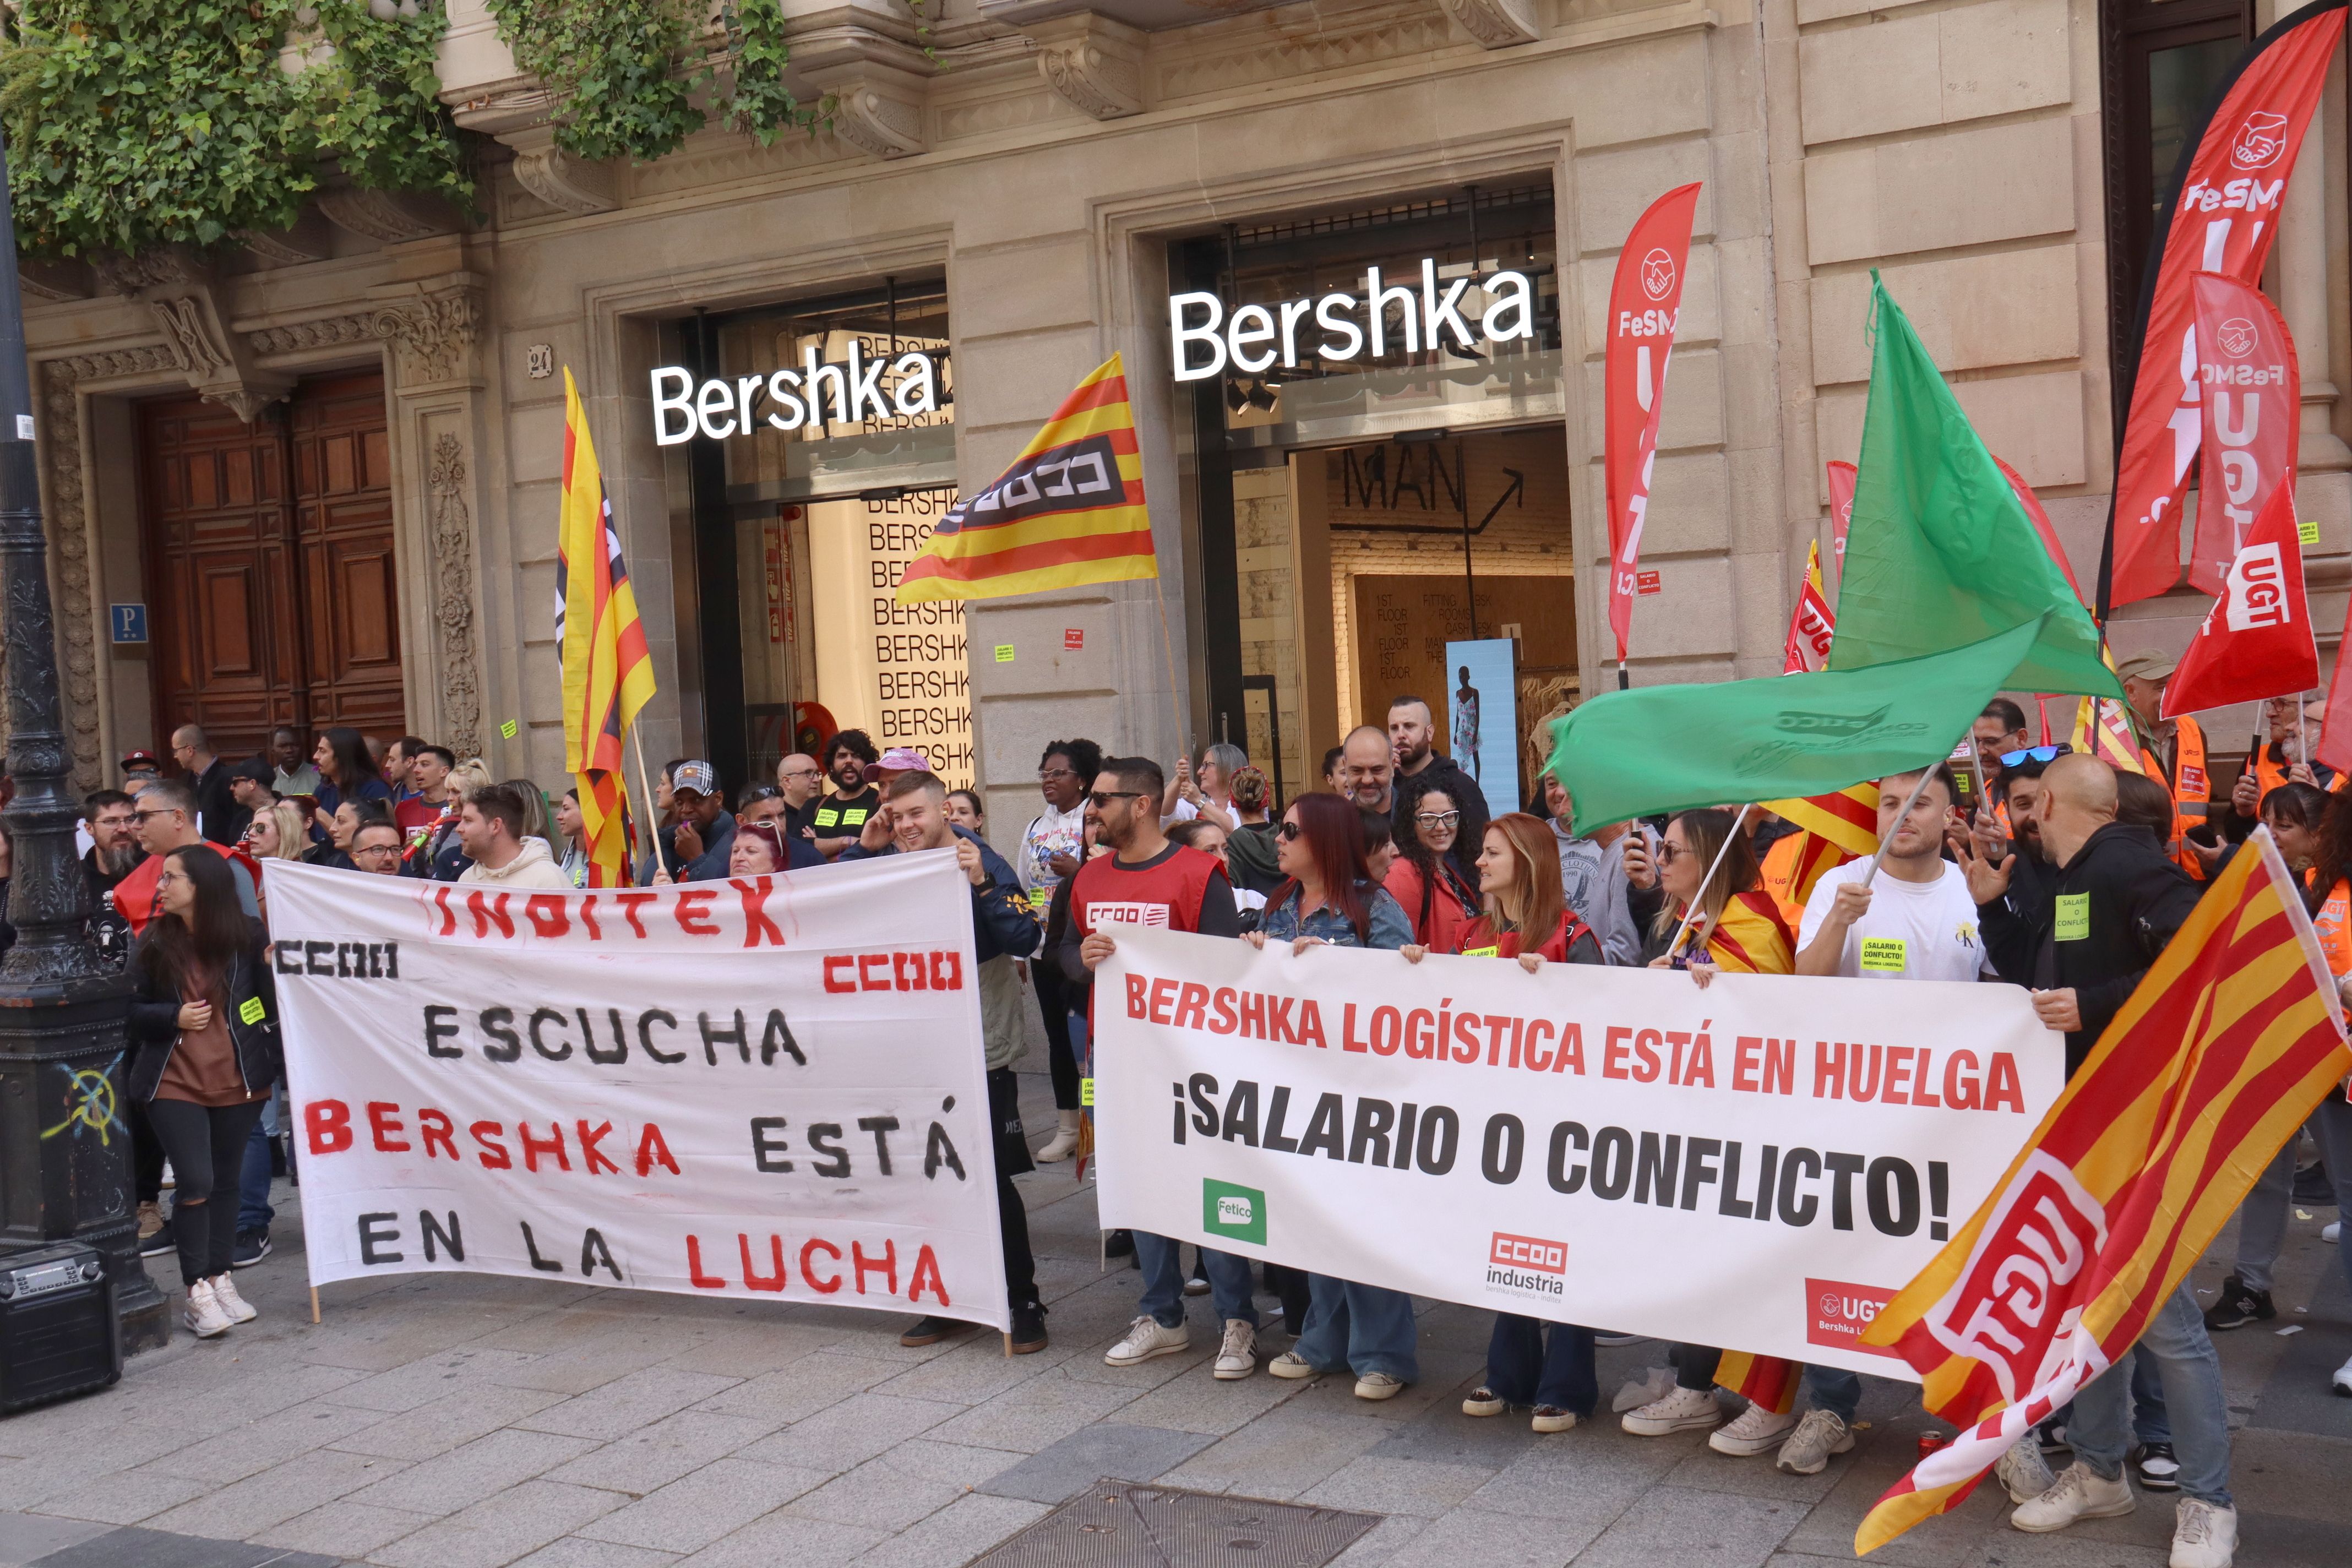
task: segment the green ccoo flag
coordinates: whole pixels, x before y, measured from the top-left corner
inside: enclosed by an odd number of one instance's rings
[[[1970,425],[1907,320],[1874,273],[1874,358],[1851,523],[1841,574],[1830,670],[1854,671],[1977,643],[2046,615],[2041,634],[2002,685],[2012,689],[2121,698],[2121,686],[2101,658],[2099,631],[2039,538],[2010,484]]]
[[[1603,693],[1557,722],[1549,769],[1572,795],[1575,832],[1652,813],[1823,794],[1865,780],[1942,761],[2048,626],[2038,617],[1969,646],[1851,671],[1832,670],[1728,682],[1684,684]]]

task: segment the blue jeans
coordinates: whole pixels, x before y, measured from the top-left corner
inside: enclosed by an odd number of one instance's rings
[[[1319,1369],[1347,1368],[1360,1376],[1380,1372],[1409,1383],[1417,1378],[1417,1328],[1409,1294],[1314,1274],[1310,1276],[1310,1305],[1304,1331],[1292,1348],[1300,1357]]]
[[[1552,1406],[1589,1418],[1597,1407],[1598,1389],[1592,1330],[1513,1314],[1497,1313],[1492,1333],[1486,1364],[1486,1387],[1511,1405]]]
[[[1831,1412],[1850,1425],[1855,1417],[1862,1391],[1860,1375],[1851,1370],[1808,1363],[1804,1373],[1804,1384],[1811,1407]]]
[[[1178,1328],[1185,1322],[1181,1244],[1163,1237],[1138,1230],[1132,1232],[1136,1258],[1145,1284],[1138,1310],[1154,1318],[1162,1327]],[[1220,1321],[1239,1319],[1255,1327],[1259,1321],[1252,1300],[1252,1279],[1248,1258],[1201,1247],[1198,1252],[1211,1284],[1212,1300]]]
[[[239,1205],[236,1230],[238,1236],[268,1231],[274,1217],[274,1209],[268,1201],[272,1176],[271,1140],[279,1129],[275,1093],[263,1103],[260,1116],[247,1142],[239,1182]]]
[[[2231,1440],[2219,1361],[2189,1285],[2185,1281],[2152,1316],[2133,1355],[2149,1360],[2160,1379],[2179,1464],[2181,1492],[2215,1507],[2231,1507],[2229,1483]],[[2104,1479],[2118,1479],[2130,1445],[2131,1366],[2112,1366],[2075,1395],[2066,1436],[2077,1460]]]

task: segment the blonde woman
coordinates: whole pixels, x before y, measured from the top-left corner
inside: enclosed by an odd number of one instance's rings
[[[243,837],[244,846],[256,860],[277,859],[299,860],[308,844],[308,827],[302,809],[289,800],[281,800],[254,815]]]
[[[477,792],[495,783],[486,761],[478,756],[467,759],[451,771],[448,781],[448,793],[442,817],[427,828],[424,838],[412,844],[404,859],[403,874],[454,883],[470,863],[456,837],[457,816],[463,803]]]

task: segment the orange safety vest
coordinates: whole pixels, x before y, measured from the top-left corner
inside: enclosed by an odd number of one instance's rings
[[[2187,832],[2208,820],[2210,790],[2202,728],[2192,717],[2184,716],[2176,721],[2176,768],[2168,779],[2157,752],[2143,747],[2143,764],[2147,776],[2168,783],[2173,799],[2174,816],[2169,849],[2174,858],[2193,879],[2204,880],[2207,875],[2195,851],[2185,843]]]
[[[2331,973],[2339,977],[2352,973],[2352,881],[2338,879],[2326,898],[2314,921],[2318,940]]]
[[[2291,764],[2273,762],[2270,756],[2271,745],[2263,745],[2255,754],[2255,772],[2260,794],[2265,796],[2273,789],[2288,782]],[[2345,788],[2347,775],[2339,772],[2326,788],[2331,795]]]

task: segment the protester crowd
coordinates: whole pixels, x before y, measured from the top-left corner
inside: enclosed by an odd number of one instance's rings
[[[1570,792],[1547,773],[1525,809],[1492,816],[1480,785],[1435,750],[1429,706],[1406,696],[1326,757],[1325,789],[1282,803],[1241,748],[1217,743],[1168,769],[1078,738],[1049,743],[1038,762],[1039,803],[1009,861],[986,840],[979,795],[945,787],[922,753],[846,731],[732,794],[709,762],[666,763],[632,879],[642,885],[714,879],[950,847],[970,882],[1014,1352],[1045,1348],[1045,1320],[1015,1174],[1090,1152],[1081,1089],[1090,1072],[1090,983],[1127,921],[1252,942],[1483,956],[1536,970],[1548,963],[1680,970],[1703,987],[1719,972],[2024,985],[2072,1072],[2256,821],[2266,825],[2305,889],[2330,971],[2352,989],[2352,791],[2310,758],[2317,729],[2294,700],[2273,704],[2241,778],[2218,789],[2196,721],[2157,717],[2168,661],[2146,656],[2120,667],[2148,744],[2138,773],[2029,736],[2025,712],[2001,699],[1976,724],[1974,764],[1879,781],[1879,854],[1838,864],[1796,899],[1794,826],[1758,806],[1712,808],[1576,832]],[[172,735],[173,773],[144,751],[122,758],[123,784],[87,797],[83,863],[98,904],[92,938],[133,970],[129,1080],[142,1252],[179,1258],[190,1330],[210,1337],[254,1316],[233,1274],[269,1255],[280,1073],[258,862],[276,858],[385,876],[543,889],[588,884],[580,807],[413,735],[384,745],[350,728],[273,734],[268,754],[232,763],[192,724]],[[2352,1181],[2352,1110],[2339,1089],[2309,1121],[2324,1170],[2299,1170],[2292,1139],[2243,1205],[2235,1268],[2210,1310],[2183,1284],[2131,1353],[2000,1461],[2018,1528],[2039,1532],[2130,1510],[2134,1488],[2179,1492],[2176,1568],[2228,1564],[2235,1541],[2227,1415],[2211,1334],[2275,1317],[2272,1279],[2292,1202],[2333,1202],[2327,1180]],[[1105,1247],[1140,1272],[1137,1316],[1104,1360],[1119,1368],[1188,1349],[1186,1297],[1205,1293],[1219,1330],[1212,1377],[1351,1375],[1360,1398],[1388,1399],[1418,1377],[1416,1318],[1407,1295],[1220,1252],[1145,1234],[1111,1233]],[[1624,1430],[1646,1436],[1709,1428],[1711,1447],[1811,1475],[1854,1445],[1863,1378],[1838,1367],[1802,1369],[1803,1408],[1757,1398],[1726,1420],[1727,1348],[1675,1344],[1673,1384],[1622,1413]],[[1526,1412],[1538,1432],[1568,1430],[1598,1410],[1595,1342],[1628,1342],[1641,1323],[1569,1325],[1501,1312],[1465,1415]],[[1025,984],[1042,1013],[1057,1124],[1033,1152],[1016,1102]],[[974,1326],[935,1315],[905,1331],[908,1346],[942,1342]],[[1286,1348],[1267,1356],[1256,1297],[1278,1300]],[[160,1210],[166,1162],[174,1176],[173,1213]],[[2333,1382],[2352,1395],[2352,1361]],[[2043,1454],[2070,1453],[2054,1479]]]

